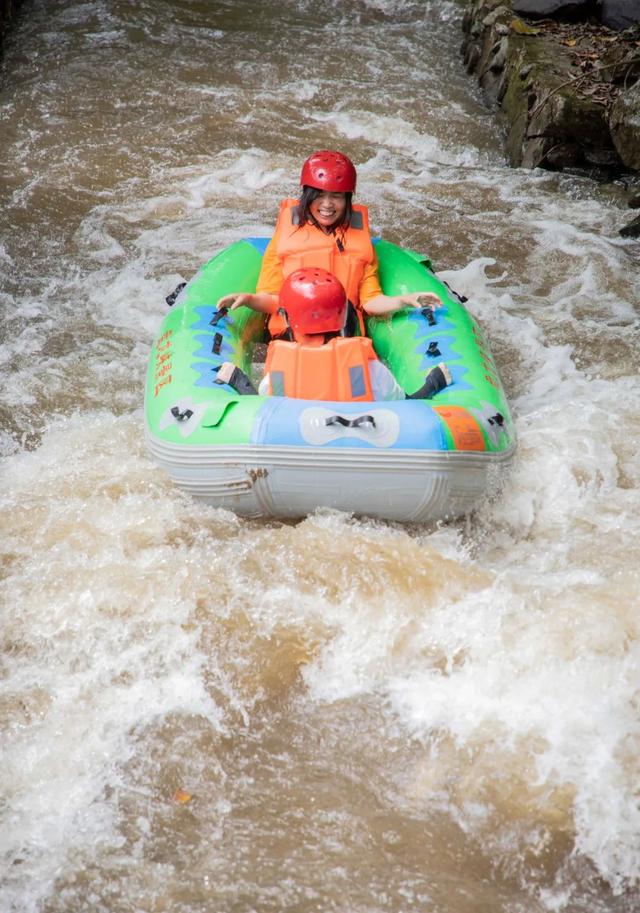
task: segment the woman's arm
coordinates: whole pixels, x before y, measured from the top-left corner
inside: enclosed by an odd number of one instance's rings
[[[284,280],[281,263],[277,255],[274,239],[271,239],[264,252],[261,269],[258,279],[256,293],[231,293],[219,299],[216,307],[220,308],[225,307],[230,310],[243,306],[248,307],[256,311],[271,315],[276,313],[278,309],[278,294]]]
[[[428,306],[435,308],[443,304],[438,296],[428,292],[422,292],[408,293],[404,295],[388,296],[383,293],[379,282],[378,271],[378,259],[374,252],[374,259],[365,269],[360,285],[359,294],[362,310],[368,314],[378,316],[388,315],[406,307],[413,307],[418,308]]]
[[[367,314],[374,316],[381,316],[388,315],[407,307],[420,308],[429,306],[433,308],[443,305],[441,299],[433,293],[427,292],[415,292],[402,295],[390,296],[382,294],[375,297],[365,302],[362,307]]]

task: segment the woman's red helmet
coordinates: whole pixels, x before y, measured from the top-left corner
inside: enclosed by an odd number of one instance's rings
[[[322,268],[310,267],[303,267],[292,272],[285,280],[281,288],[279,298],[280,305],[286,312],[290,326],[294,333],[299,332],[305,334],[337,333],[344,327],[347,310],[347,297],[343,286],[335,276]]]
[[[313,153],[305,162],[302,169],[300,182],[302,186],[307,186],[317,189],[330,192],[355,192],[356,184],[356,169],[348,157],[337,151],[324,150]]]

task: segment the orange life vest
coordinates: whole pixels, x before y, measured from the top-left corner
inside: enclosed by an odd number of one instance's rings
[[[315,347],[277,340],[271,342],[268,347],[265,370],[269,375],[269,394],[314,400],[343,401],[373,401],[373,395],[369,367],[369,362],[377,358],[371,340],[365,337],[346,338],[338,337],[319,347]]]
[[[312,224],[299,225],[297,206],[299,201],[294,199],[285,199],[281,204],[274,234],[277,254],[282,264],[284,278],[299,267],[320,267],[326,269],[338,278],[345,289],[348,298],[357,308],[359,304],[359,288],[366,266],[374,262],[374,252],[369,230],[368,211],[366,207],[354,204],[351,222],[343,237],[339,234],[328,234]],[[272,337],[281,334],[285,329],[283,319],[277,314],[270,319],[269,326]]]

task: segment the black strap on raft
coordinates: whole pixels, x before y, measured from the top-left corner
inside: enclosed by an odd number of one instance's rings
[[[186,287],[187,283],[185,282],[180,282],[171,294],[166,297],[166,302],[169,307],[172,307],[181,291]]]
[[[488,422],[493,425],[496,424],[501,427],[504,425],[505,420],[502,414],[498,412],[493,416],[488,418]]]
[[[220,320],[226,317],[229,308],[223,307],[216,310],[210,322],[210,326],[217,326]]]
[[[426,306],[421,309],[422,315],[427,319],[429,326],[433,326],[437,323],[435,316],[433,308]]]
[[[182,422],[186,421],[193,415],[193,411],[189,409],[185,409],[182,413],[177,405],[171,408],[171,413],[177,421]]]
[[[432,275],[442,282],[451,294],[457,298],[460,303],[466,303],[469,299],[465,296],[461,295],[451,288],[449,284],[444,280],[437,276],[433,267],[432,262],[426,258],[420,261],[421,265],[425,267]]]
[[[426,354],[431,357],[436,357],[442,354],[438,346],[438,342],[435,341],[430,342],[426,351]]]
[[[222,333],[218,332],[214,336],[212,348],[212,353],[218,355],[220,354],[223,337]]]
[[[350,420],[340,415],[336,414],[325,419],[325,425],[329,426],[334,425],[340,425],[346,428],[357,428],[363,426],[376,427],[376,425],[374,417],[370,415],[362,415]]]
[[[461,295],[451,288],[449,284],[444,280],[440,279],[452,295],[456,297],[460,303],[466,303],[469,297]]]

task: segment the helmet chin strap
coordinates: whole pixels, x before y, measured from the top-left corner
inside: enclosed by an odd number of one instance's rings
[[[287,328],[284,336],[287,341],[294,341],[294,337],[293,333],[286,310],[282,307],[280,307],[277,312],[283,319]]]
[[[286,325],[286,333],[283,334],[286,341],[295,341],[295,337],[292,329],[289,320],[286,310],[282,307],[280,307],[277,312],[283,319]],[[323,344],[326,343],[335,337],[346,337],[346,318],[341,330],[323,333],[325,334],[305,334],[308,335],[323,335]]]

